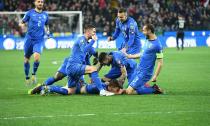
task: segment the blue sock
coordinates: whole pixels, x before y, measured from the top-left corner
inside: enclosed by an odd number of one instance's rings
[[[43,83],[46,85],[51,85],[55,82],[56,82],[54,78],[55,77],[50,77]]]
[[[141,95],[142,94],[153,94],[155,90],[151,87],[147,87],[143,86],[139,88],[136,90],[137,93]]]
[[[49,87],[49,91],[52,92],[53,92],[64,95],[68,95],[68,90],[64,88],[60,87],[62,86],[57,86],[54,85],[50,86]]]
[[[33,65],[33,71],[32,75],[36,75],[36,73],[40,63],[39,61],[35,61]]]
[[[103,88],[101,80],[98,75],[98,72],[94,71],[96,72],[91,73],[91,77],[93,81],[96,85],[99,90],[100,91],[105,89]]]
[[[24,61],[24,68],[26,79],[29,79],[29,76],[30,64],[31,63],[27,62],[25,63]]]

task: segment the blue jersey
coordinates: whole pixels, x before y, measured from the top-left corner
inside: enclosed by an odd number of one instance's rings
[[[74,43],[71,54],[70,59],[68,60],[73,61],[74,61],[74,62],[82,64],[86,64],[86,62],[88,62],[86,58],[87,55],[92,54],[93,47],[92,47],[95,41],[93,40],[92,39],[89,43],[88,40],[84,37],[86,36],[83,36],[79,37],[77,41]]]
[[[127,48],[127,53],[130,54],[135,54],[140,52],[141,45],[140,38],[141,35],[140,34],[137,23],[136,22],[133,18],[129,17],[128,17],[126,21],[122,23],[119,19],[116,19],[116,27],[115,31],[113,35],[113,39],[116,39],[119,35],[121,32],[125,40],[125,42],[123,46],[120,48]]]
[[[85,60],[84,64],[87,65],[91,65],[90,60],[91,56],[92,56],[96,57],[97,53],[94,48],[93,46],[91,49],[90,47],[90,51],[86,54],[85,59]]]
[[[159,58],[163,58],[162,46],[159,40],[157,39],[155,40],[148,40],[146,41],[142,51],[141,53],[139,66],[138,68],[138,72],[141,72],[142,74],[152,76],[153,74],[155,63],[156,59]]]
[[[22,20],[23,23],[27,23],[28,21],[28,28],[27,32],[26,37],[30,39],[37,40],[44,39],[45,29],[45,25],[48,25],[48,14],[44,11],[43,11],[40,13],[35,11],[35,9],[32,9],[27,12],[26,13]]]
[[[124,66],[127,68],[125,69],[131,68],[135,68],[136,66],[136,62],[131,59],[129,59],[120,51],[114,51],[112,52],[108,55],[112,55],[112,64],[111,62],[112,67],[116,67],[120,68],[120,67]]]

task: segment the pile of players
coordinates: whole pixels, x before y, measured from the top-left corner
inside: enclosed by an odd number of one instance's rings
[[[125,9],[119,9],[116,21],[116,28],[112,37],[108,37],[108,42],[114,40],[122,33],[125,41],[117,51],[107,52],[101,52],[99,55],[92,45],[97,41],[96,28],[92,25],[86,25],[84,29],[84,35],[78,38],[75,42],[72,49],[71,55],[65,59],[63,63],[54,76],[47,79],[44,83],[36,85],[34,88],[28,91],[29,94],[37,94],[46,95],[51,93],[55,93],[64,95],[83,94],[98,94],[101,96],[110,96],[118,94],[161,94],[163,93],[159,86],[155,84],[150,87],[149,82],[156,82],[158,76],[161,70],[163,63],[163,58],[162,47],[154,32],[155,30],[153,24],[148,24],[143,27],[143,32],[147,40],[142,48],[141,46],[140,35],[137,24],[134,19],[128,16]],[[48,25],[48,16],[46,12],[42,11],[43,5],[43,0],[35,0],[35,8],[27,12],[20,25],[25,25],[28,21],[28,31],[26,36],[24,48],[25,58],[24,67],[26,78],[26,84],[36,83],[36,74],[39,64],[40,55],[42,51],[42,45],[44,38],[44,30],[45,25]],[[99,78],[100,69],[106,65],[111,67],[110,71],[103,78]],[[33,67],[32,77],[30,80],[29,73],[30,66],[29,59],[33,53],[35,61]],[[67,77],[67,86],[62,86],[54,85],[54,83],[64,78]],[[92,83],[88,84],[84,81],[84,75],[89,74]],[[93,65],[91,65],[90,60],[91,56],[94,56]],[[124,90],[126,80],[128,80],[128,87]],[[136,58],[140,58],[138,65],[135,60]],[[157,61],[157,66],[155,72],[153,72],[156,63]],[[49,34],[49,27],[48,32]]]

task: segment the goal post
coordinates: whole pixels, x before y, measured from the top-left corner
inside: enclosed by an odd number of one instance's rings
[[[71,33],[82,34],[83,32],[83,22],[82,11],[47,11],[47,12],[49,16],[50,27],[50,31],[53,33],[63,34],[67,33]],[[1,29],[0,34],[6,35],[7,34],[19,34],[17,26],[18,24],[21,20],[26,12],[0,12],[0,31]]]

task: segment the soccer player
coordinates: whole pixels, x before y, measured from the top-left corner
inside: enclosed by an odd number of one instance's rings
[[[152,87],[148,87],[144,85],[151,79],[152,82],[156,82],[158,76],[160,72],[163,65],[163,56],[162,47],[160,42],[157,38],[154,32],[154,26],[150,24],[148,24],[143,27],[143,32],[145,35],[147,39],[147,40],[143,48],[143,50],[141,54],[130,55],[126,54],[128,58],[136,58],[140,57],[140,62],[138,67],[136,71],[133,79],[126,90],[126,94],[150,94],[154,93],[159,94],[163,93],[161,89],[155,83]],[[155,63],[157,60],[157,67],[155,72],[153,76],[153,74]]]
[[[24,42],[24,69],[26,78],[26,83],[27,85],[36,83],[36,73],[40,63],[40,56],[42,52],[43,46],[44,37],[45,33],[45,27],[46,25],[47,34],[49,35],[48,16],[48,14],[44,11],[43,10],[44,0],[36,0],[34,1],[35,7],[35,9],[32,9],[27,12],[23,18],[20,24],[21,28],[22,27],[26,26],[26,22],[28,27]],[[33,53],[34,58],[33,71],[32,70],[31,82],[30,79],[29,73],[30,69],[30,58]]]
[[[140,52],[141,45],[140,40],[140,34],[136,21],[132,18],[127,16],[127,14],[126,10],[122,8],[118,10],[118,15],[117,13],[118,18],[116,20],[116,28],[114,34],[110,37],[108,37],[108,41],[114,40],[118,37],[121,32],[123,36],[125,41],[121,46],[119,49],[120,50],[122,50],[129,54],[136,54]]]
[[[36,94],[47,95],[51,93],[55,93],[65,95],[69,95],[69,88],[66,86],[51,85],[45,86],[47,85],[40,85],[36,87],[30,90],[32,91],[28,93],[31,95]],[[83,81],[79,81],[77,85],[76,84],[76,89],[75,94],[99,94],[100,92],[95,83],[87,84]],[[115,94],[122,94],[124,91],[121,87],[118,81],[116,80],[111,80],[110,82],[102,83],[103,88],[109,91],[114,93]]]
[[[86,74],[90,74],[92,80],[93,80],[100,92],[100,96],[107,96],[114,95],[114,93],[109,92],[104,89],[102,85],[102,83],[98,75],[97,69],[95,66],[87,65],[85,61],[88,52],[89,54],[90,52],[92,47],[95,42],[96,40],[97,42],[96,30],[95,26],[91,25],[86,25],[86,26],[84,30],[84,35],[78,38],[78,39],[74,44],[73,46],[71,55],[69,59],[66,67],[66,71],[68,78],[68,82],[69,94],[74,94],[76,91],[76,87],[78,82],[81,77],[82,76]]]
[[[124,83],[125,78],[127,77],[129,83],[130,82],[132,81],[132,77],[135,71],[137,64],[134,59],[129,59],[120,51],[114,51],[109,53],[103,52],[101,52],[99,56],[100,67],[98,68],[100,69],[105,65],[110,66],[111,64],[111,68],[108,74],[105,75],[104,78],[101,79],[104,81],[110,81],[112,79],[116,79],[121,82]]]

